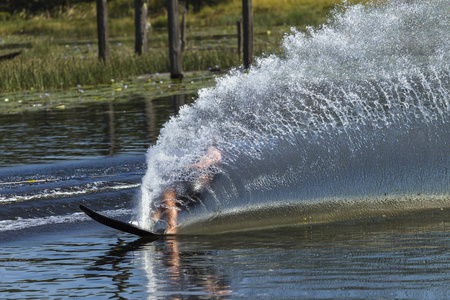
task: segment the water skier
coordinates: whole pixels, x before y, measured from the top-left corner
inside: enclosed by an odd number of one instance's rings
[[[165,217],[167,223],[166,234],[177,234],[177,226],[178,212],[198,202],[200,197],[204,191],[210,184],[218,173],[217,166],[222,162],[222,155],[220,150],[213,146],[210,146],[206,152],[197,163],[186,166],[180,173],[184,173],[183,179],[174,182],[164,189],[161,196],[161,203],[158,210],[154,213],[153,218],[159,221],[164,217]]]

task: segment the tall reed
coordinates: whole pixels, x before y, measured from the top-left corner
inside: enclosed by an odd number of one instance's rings
[[[47,56],[40,58],[30,57],[16,58],[10,61],[5,61],[0,64],[0,91],[33,90],[51,90],[80,85],[92,85],[108,83],[112,80],[125,80],[130,77],[143,74],[168,72],[169,66],[168,51],[158,50],[153,50],[141,56],[118,53],[113,53],[111,59],[105,63],[100,62],[95,56],[81,58],[77,57]],[[207,70],[211,68],[227,68],[239,64],[237,52],[220,49],[186,51],[183,55],[183,67],[185,71]]]

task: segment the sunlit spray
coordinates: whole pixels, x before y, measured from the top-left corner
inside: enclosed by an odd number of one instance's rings
[[[197,207],[181,213],[178,221],[180,233],[207,233],[296,224],[306,224],[385,216],[423,209],[449,208],[450,127],[449,123],[450,1],[445,0],[427,1],[386,1],[382,3],[339,7],[332,14],[327,24],[301,32],[294,29],[284,37],[281,55],[264,55],[247,73],[237,69],[218,79],[214,88],[201,89],[194,104],[182,107],[178,115],[165,124],[155,145],[147,153],[148,170],[143,180],[138,222],[142,228],[153,229],[152,213],[161,203],[161,193],[180,169],[199,160],[205,148],[213,142],[223,153],[224,157],[217,180],[208,188]]]

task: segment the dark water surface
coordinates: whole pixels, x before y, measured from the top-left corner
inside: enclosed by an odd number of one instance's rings
[[[72,228],[34,234],[14,242],[3,243],[0,252],[0,266],[1,274],[0,293],[2,298],[27,299],[90,297],[129,299],[245,298],[288,299],[310,298],[373,299],[446,299],[448,294],[450,260],[448,250],[450,244],[448,212],[439,214],[369,223],[365,222],[307,227],[294,227],[283,229],[226,235],[181,237],[152,242],[147,242],[96,224],[90,221]]]
[[[67,160],[82,159],[133,153],[144,153],[151,144],[155,142],[162,124],[172,115],[176,114],[180,106],[192,102],[193,95],[180,95],[158,98],[146,98],[141,95],[135,95],[125,102],[101,101],[66,110],[43,110],[35,112],[25,112],[21,114],[5,115],[0,115],[0,167],[4,167],[29,164],[52,162]]]
[[[67,111],[38,113],[1,117],[0,202],[0,298],[5,299],[64,299],[69,297],[111,299],[263,298],[270,299],[327,298],[374,298],[447,299],[450,279],[449,232],[450,212],[446,209],[402,217],[303,227],[296,227],[210,236],[185,236],[150,242],[105,227],[90,220],[79,211],[78,204],[84,204],[110,216],[126,221],[134,218],[141,180],[146,169],[145,150],[154,141],[163,122],[178,110],[182,97],[169,97],[151,101],[137,98],[125,103],[103,103]]]
[[[324,298],[359,299],[363,298],[446,299],[450,280],[449,231],[450,213],[447,209],[424,212],[415,215],[312,226],[304,226],[207,236],[182,236],[151,242],[110,229],[87,218],[78,209],[78,204],[85,204],[105,214],[125,221],[133,219],[142,176],[146,168],[144,154],[26,166],[0,169],[2,181],[0,200],[0,298],[5,299],[63,299],[71,297],[105,299],[217,299],[256,298],[275,299]]]

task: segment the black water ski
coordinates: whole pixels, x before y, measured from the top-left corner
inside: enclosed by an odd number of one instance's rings
[[[80,209],[90,217],[94,220],[102,224],[115,229],[136,235],[142,237],[157,239],[162,237],[163,235],[156,234],[139,228],[133,225],[104,216],[86,207],[87,206],[79,205]]]

